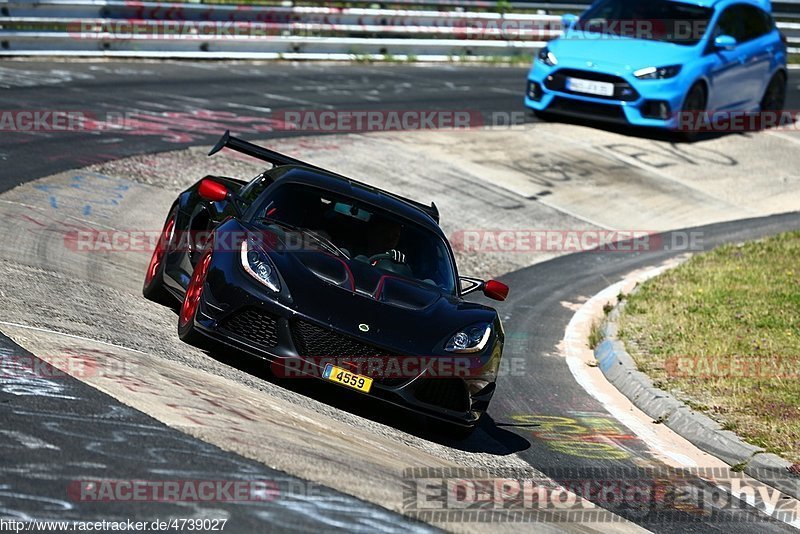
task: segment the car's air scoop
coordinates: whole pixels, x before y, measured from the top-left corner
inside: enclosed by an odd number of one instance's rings
[[[342,287],[351,291],[355,291],[355,284],[352,273],[345,261],[332,255],[315,251],[313,252],[306,252],[296,253],[296,256],[300,261],[308,270],[319,278],[326,282]]]
[[[308,251],[294,254],[297,258],[311,273],[324,282],[361,295],[370,297],[382,303],[411,310],[421,310],[430,307],[441,297],[441,293],[437,287],[432,285],[427,288],[425,284],[405,279],[357,260],[349,263],[344,259],[319,251]]]
[[[420,310],[430,307],[440,298],[441,294],[438,288],[432,287],[429,289],[419,284],[389,275],[386,275],[381,278],[376,291],[373,295],[376,300],[384,303],[409,309]]]

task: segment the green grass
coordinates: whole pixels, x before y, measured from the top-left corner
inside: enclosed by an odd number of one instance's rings
[[[588,341],[589,348],[593,350],[596,349],[603,340],[603,335],[601,323],[595,322],[591,326]]]
[[[620,335],[640,368],[679,397],[708,413],[748,441],[795,462],[800,460],[800,232],[790,232],[766,240],[739,245],[729,245],[694,257],[679,267],[642,285],[639,291],[629,296],[620,319]]]

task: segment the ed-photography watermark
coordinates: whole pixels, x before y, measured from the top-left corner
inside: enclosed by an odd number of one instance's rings
[[[426,522],[536,522],[610,522],[623,521],[617,511],[628,517],[638,517],[643,523],[692,522],[702,517],[723,516],[730,522],[761,522],[775,519],[790,522],[800,517],[797,501],[784,498],[783,493],[771,486],[780,480],[798,484],[800,478],[784,470],[764,470],[756,475],[763,483],[731,469],[711,468],[680,469],[662,468],[621,468],[561,468],[536,471],[497,470],[462,468],[413,468],[405,470],[403,492],[405,514]],[[767,514],[753,514],[752,504],[756,502]]]

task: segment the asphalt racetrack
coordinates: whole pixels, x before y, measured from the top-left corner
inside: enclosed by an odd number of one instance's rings
[[[16,62],[0,63],[0,99],[9,110],[75,110],[104,121],[125,116],[136,128],[70,132],[3,132],[0,141],[0,207],[9,226],[0,241],[0,332],[0,356],[14,362],[58,359],[59,354],[90,351],[136,366],[143,387],[130,389],[96,377],[30,376],[20,366],[0,377],[0,515],[20,519],[90,519],[227,518],[231,532],[321,529],[400,531],[442,528],[464,531],[499,530],[713,532],[791,531],[794,527],[763,512],[763,503],[671,507],[666,511],[596,498],[594,505],[611,513],[590,522],[558,513],[525,523],[431,520],[432,526],[409,518],[409,468],[485,469],[500,476],[529,473],[567,486],[645,471],[672,472],[682,459],[657,450],[578,383],[562,352],[566,328],[586,300],[629,274],[680,259],[687,250],[667,247],[645,253],[595,252],[463,261],[483,276],[494,272],[513,289],[507,302],[498,304],[507,334],[509,372],[500,378],[491,408],[475,435],[461,442],[437,434],[401,412],[371,405],[338,389],[285,383],[270,377],[259,362],[230,355],[208,355],[180,344],[174,329],[175,314],[143,300],[138,292],[147,257],[85,258],[64,250],[63,225],[79,223],[106,228],[158,227],[174,195],[204,163],[200,156],[226,128],[253,140],[273,140],[296,155],[352,173],[365,168],[386,171],[375,184],[426,201],[436,194],[448,235],[467,228],[498,228],[512,221],[529,228],[621,228],[627,212],[653,216],[655,230],[668,232],[688,227],[703,238],[703,251],[722,243],[754,239],[800,226],[800,217],[775,199],[738,213],[748,200],[685,185],[731,171],[691,157],[714,154],[764,171],[754,182],[773,188],[772,199],[797,182],[797,132],[732,134],[682,147],[657,134],[608,129],[589,124],[540,124],[520,109],[526,69],[494,67],[216,63]],[[464,111],[484,126],[517,122],[520,126],[486,135],[477,127],[462,144],[442,133],[286,131],[273,119],[278,114],[303,110],[403,110]],[[177,479],[264,481],[263,498],[244,503],[97,502],[76,497],[86,480]],[[184,388],[182,368],[194,387],[251,403],[249,434],[264,433],[259,442],[235,441],[229,424],[193,424],[192,406],[161,398],[159,391]],[[513,173],[487,172],[464,186],[469,169],[492,169],[523,154],[554,151],[565,157],[542,171],[544,193],[521,194]],[[678,164],[643,167],[644,155],[620,146],[683,152]],[[598,186],[652,192],[653,203],[583,193]],[[126,192],[125,198],[101,205],[88,200],[100,186]],[[595,140],[618,149],[615,166],[603,167],[604,156],[588,145]],[[579,168],[598,167],[598,177],[587,171],[561,183],[552,177],[576,162]],[[713,483],[686,475],[681,481],[699,493],[713,493]],[[792,75],[787,109],[800,109],[799,79]],[[455,169],[434,185],[425,174],[439,165]],[[669,199],[709,207],[677,214]],[[146,171],[175,173],[176,180],[149,178]],[[477,214],[481,202],[491,202],[497,213]],[[476,156],[481,150],[498,156],[493,163]],[[787,155],[784,160],[764,156],[766,149]],[[214,420],[220,415],[211,409],[201,419]],[[684,232],[664,234],[665,243]],[[231,402],[225,413],[242,411]],[[355,469],[352,479],[340,471]]]

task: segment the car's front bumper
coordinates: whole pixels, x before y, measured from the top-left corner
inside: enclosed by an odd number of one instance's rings
[[[197,331],[218,342],[267,360],[281,369],[294,371],[283,376],[298,378],[321,378],[326,361],[337,361],[336,354],[329,358],[304,357],[298,328],[301,324],[313,329],[326,329],[332,336],[343,338],[344,334],[333,331],[330,327],[273,299],[257,284],[253,282],[243,273],[238,273],[239,280],[229,280],[226,290],[214,291],[208,282],[203,291],[199,308],[194,325]],[[433,377],[425,372],[415,376],[404,375],[400,377],[376,377],[367,396],[405,408],[420,414],[463,426],[474,426],[488,406],[495,389],[496,370],[501,356],[502,344],[498,342],[489,348],[484,367],[469,370],[469,376]],[[400,358],[416,358],[416,356],[396,356]],[[376,347],[376,351],[386,350]]]
[[[561,64],[550,67],[537,60],[529,73],[525,95],[525,105],[533,110],[630,125],[670,129],[678,127],[678,113],[682,107],[686,92],[685,83],[679,76],[662,80],[639,80],[630,72],[591,70],[584,66]],[[568,90],[562,82],[567,76],[615,83],[614,96],[597,96]]]

